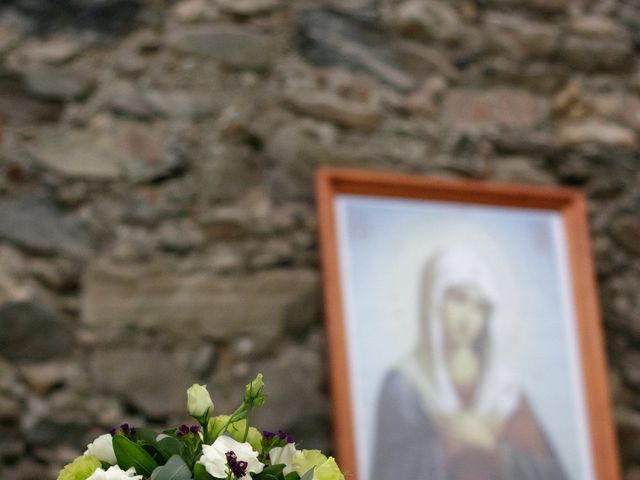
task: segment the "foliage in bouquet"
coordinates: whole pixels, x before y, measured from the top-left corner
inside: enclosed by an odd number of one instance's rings
[[[317,450],[298,450],[292,437],[284,432],[261,432],[250,425],[250,417],[253,409],[264,404],[265,400],[263,379],[260,373],[245,389],[242,404],[230,415],[213,416],[214,405],[205,386],[194,385],[187,390],[187,411],[198,423],[190,426],[185,425],[160,432],[135,428],[125,424],[107,434],[102,435],[89,444],[85,453],[63,468],[57,480],[345,480],[333,457],[327,457]]]

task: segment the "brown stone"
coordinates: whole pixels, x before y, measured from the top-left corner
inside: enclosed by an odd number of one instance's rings
[[[42,63],[56,65],[65,63],[79,54],[83,44],[72,36],[54,36],[42,40],[38,39],[33,39],[24,44],[24,45],[17,54],[27,62]]]
[[[81,99],[87,95],[93,86],[94,81],[92,77],[84,73],[78,72],[70,69],[59,67],[37,65],[32,67],[27,68],[24,73],[24,80],[27,90],[36,96],[52,100],[68,101]]]
[[[29,364],[21,366],[20,371],[23,377],[29,386],[40,395],[44,395],[54,388],[64,383],[70,372],[70,370],[67,364],[53,362],[47,363]]]
[[[407,35],[428,41],[432,40],[450,42],[460,39],[466,30],[456,10],[446,2],[440,2],[429,0],[407,0],[396,8],[387,20],[392,27]]]
[[[311,91],[307,92],[296,92],[286,96],[286,102],[294,111],[323,120],[331,121],[341,126],[358,130],[371,131],[376,129],[381,123],[383,119],[381,111],[373,105],[344,99],[330,93]]]
[[[611,122],[596,120],[584,120],[586,121],[568,123],[561,126],[558,131],[558,138],[561,145],[568,147],[586,147],[592,145],[603,147],[610,147],[618,149],[629,150],[634,149],[637,145],[635,133],[629,129]]]
[[[560,31],[548,23],[529,21],[511,14],[500,14],[494,13],[485,17],[487,32],[492,46],[498,51],[519,59],[531,57],[542,57],[550,55],[557,47],[560,36]]]
[[[612,233],[615,239],[628,251],[636,255],[640,255],[640,218],[635,215],[624,215],[615,219],[612,225]]]
[[[218,0],[219,7],[225,12],[240,16],[250,16],[262,14],[270,12],[281,6],[280,0]]]
[[[166,266],[156,264],[145,266],[119,266],[103,264],[96,264],[90,268],[84,280],[84,293],[82,301],[83,321],[97,330],[106,329],[122,330],[134,325],[139,328],[156,329],[171,332],[178,337],[200,335],[217,339],[228,338],[241,334],[253,335],[269,343],[281,334],[291,315],[315,315],[315,311],[304,311],[299,308],[301,298],[307,299],[310,292],[315,292],[318,287],[317,273],[306,270],[273,270],[245,276],[219,276],[206,273],[181,274]]]
[[[494,162],[491,177],[491,179],[502,182],[522,183],[531,184],[550,185],[556,183],[553,175],[538,166],[535,161],[529,158],[517,157],[501,159]]]
[[[138,350],[127,348],[122,348],[117,350],[96,352],[91,364],[91,368],[96,388],[100,391],[107,393],[117,394],[133,404],[136,408],[154,418],[163,418],[170,415],[179,416],[183,415],[186,404],[186,390],[195,380],[193,375],[181,368],[176,362],[170,352],[153,349]]]
[[[593,72],[600,70],[630,70],[633,64],[633,46],[630,40],[624,37],[602,38],[587,36],[572,35],[567,37],[561,47],[560,52],[561,58],[565,61],[572,67],[582,71]]]
[[[530,128],[534,126],[544,118],[545,110],[543,103],[540,99],[530,93],[523,90],[504,88],[483,91],[464,89],[451,89],[444,97],[444,120],[453,127],[465,130],[470,129],[479,129],[494,126],[521,128]]]
[[[629,408],[622,407],[615,410],[615,420],[617,428],[618,437],[620,444],[624,446],[625,453],[631,457],[637,457],[640,453],[640,413]]]
[[[242,69],[264,70],[270,65],[272,56],[272,46],[267,38],[247,31],[248,30],[230,26],[209,26],[207,27],[194,27],[177,30],[171,34],[171,43],[178,51],[215,59],[227,66]]]

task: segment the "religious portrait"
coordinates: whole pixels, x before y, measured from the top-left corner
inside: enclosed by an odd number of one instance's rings
[[[602,434],[595,436],[592,409],[593,379],[586,380],[587,367],[581,333],[587,314],[577,303],[571,246],[576,244],[563,210],[518,204],[518,198],[496,202],[457,200],[448,195],[443,199],[400,194],[391,188],[388,195],[370,194],[356,187],[331,195],[332,229],[324,231],[325,251],[330,241],[333,257],[324,259],[326,296],[330,312],[339,312],[339,325],[330,317],[329,333],[337,417],[338,449],[353,460],[351,467],[359,480],[571,480],[602,480],[603,466],[593,458],[597,442],[607,444]],[[339,286],[338,302],[330,295]]]

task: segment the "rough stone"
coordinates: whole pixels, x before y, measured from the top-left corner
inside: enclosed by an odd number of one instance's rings
[[[176,336],[204,335],[210,338],[229,338],[239,334],[254,335],[266,342],[272,341],[280,334],[292,315],[300,315],[300,298],[309,298],[309,292],[317,290],[318,282],[316,273],[304,270],[281,270],[267,271],[249,276],[217,276],[205,273],[181,274],[161,265],[135,266],[96,265],[89,269],[85,279],[82,306],[83,321],[94,328],[121,329],[133,324],[140,328],[159,329],[172,332]]]
[[[114,180],[120,178],[128,178],[137,182],[148,182],[161,180],[180,173],[187,168],[189,160],[181,135],[170,132],[164,124],[151,126],[132,122],[93,126],[87,129],[53,132],[37,141],[32,150],[34,157],[45,166],[66,177],[102,180]]]
[[[47,99],[68,101],[83,98],[88,94],[93,85],[93,80],[87,76],[66,68],[38,65],[26,69],[24,73],[24,80],[27,90],[35,95]]]
[[[185,390],[195,382],[193,375],[178,366],[171,353],[155,349],[138,350],[126,348],[108,351],[97,351],[90,366],[96,387],[101,391],[119,395],[140,411],[156,419],[160,419],[173,415],[179,415],[183,413],[185,405]]]
[[[119,134],[119,139],[124,146],[122,154],[126,155],[126,160],[121,163],[125,166],[125,174],[132,180],[138,182],[152,182],[162,180],[180,174],[186,170],[189,165],[189,157],[185,145],[179,135],[169,135],[163,127],[153,130],[139,124],[130,123],[121,127]]]
[[[555,183],[554,176],[538,166],[530,159],[526,158],[519,158],[500,159],[494,163],[494,169],[490,178],[497,181],[531,184],[550,185]]]
[[[30,444],[39,446],[69,444],[80,447],[84,446],[91,440],[88,435],[88,425],[75,421],[60,421],[50,418],[44,418],[37,421],[26,433],[26,439]]]
[[[178,50],[186,53],[213,58],[230,67],[241,69],[265,70],[271,64],[272,48],[267,38],[230,26],[194,27],[173,32],[171,38],[172,45]]]
[[[638,435],[640,432],[640,414],[637,412],[628,408],[620,408],[615,410],[615,419],[618,430],[618,437],[621,445],[625,445],[625,449],[631,456],[636,457],[640,454],[640,436]]]
[[[49,362],[45,363],[25,364],[20,367],[20,371],[27,384],[36,392],[40,395],[46,394],[56,387],[60,386],[64,383],[71,372],[68,364],[56,362]]]
[[[637,144],[635,135],[633,131],[629,129],[611,122],[596,120],[585,120],[587,121],[568,123],[560,126],[558,133],[558,138],[561,145],[568,147],[576,147],[592,145],[607,148],[613,148],[626,150],[630,150],[635,148]]]
[[[196,167],[199,179],[198,188],[202,193],[202,197],[212,202],[222,202],[235,200],[243,194],[251,185],[255,184],[259,177],[255,167],[251,161],[251,152],[246,148],[224,145],[216,139],[209,145],[205,145],[206,156]]]
[[[47,200],[35,197],[15,197],[0,200],[0,237],[25,249],[41,254],[62,254],[77,258],[85,258],[91,251],[92,243],[87,231],[78,220],[65,214]]]
[[[344,127],[367,131],[375,130],[381,123],[383,119],[382,112],[373,105],[344,99],[329,93],[313,92],[297,92],[287,95],[286,101],[291,108],[297,112],[323,120],[330,121]]]
[[[71,36],[55,36],[42,40],[39,39],[26,42],[17,54],[29,63],[42,63],[54,65],[64,64],[79,54],[83,45],[79,40]]]
[[[400,52],[394,48],[388,36],[382,33],[378,26],[346,14],[326,9],[307,9],[300,12],[297,17],[299,50],[308,61],[321,66],[337,66],[346,67],[355,71],[364,71],[386,84],[401,90],[411,90],[415,85],[414,80],[406,70]]]
[[[101,180],[111,180],[121,176],[123,160],[119,146],[111,134],[102,130],[73,130],[66,132],[54,132],[38,140],[32,148],[32,153],[40,163],[58,173],[74,178],[85,178]]]
[[[22,412],[21,404],[19,400],[9,396],[5,393],[6,394],[0,394],[0,423],[5,424],[17,423],[18,419],[19,419]]]
[[[492,3],[499,7],[522,7],[544,14],[556,14],[564,12],[570,3],[565,0],[492,0]]]
[[[167,91],[161,90],[150,90],[145,93],[146,103],[158,114],[165,117],[174,118],[197,119],[212,114],[216,109],[216,105],[212,97],[201,94],[192,94],[186,91],[172,90]]]
[[[71,27],[78,30],[87,29],[102,33],[115,33],[127,31],[135,22],[142,3],[138,0],[58,0],[55,5],[45,2],[26,0],[16,0],[15,4],[20,10],[29,15],[39,32],[49,32]]]
[[[194,22],[210,17],[210,7],[216,5],[212,5],[206,0],[184,0],[177,3],[173,8],[172,12],[179,21],[184,22]]]
[[[21,32],[14,28],[12,28],[6,25],[0,25],[0,54],[4,55],[11,50],[20,43],[22,36]]]
[[[34,121],[54,121],[58,120],[62,112],[62,104],[57,101],[53,101],[41,98],[34,98],[17,75],[3,72],[0,69],[0,117],[14,124],[22,124]]]
[[[26,449],[26,445],[20,438],[18,429],[14,426],[10,426],[0,425],[0,459],[7,460],[11,460],[20,457]]]
[[[205,239],[204,235],[200,229],[193,222],[188,220],[179,222],[165,222],[159,229],[157,233],[158,237],[158,245],[163,249],[170,252],[181,254],[185,254],[204,245]]]
[[[132,82],[122,81],[118,81],[110,84],[101,92],[100,99],[105,108],[109,109],[115,113],[121,115],[139,119],[147,119],[151,117],[153,113],[152,108],[141,89],[137,88]]]
[[[629,252],[636,255],[640,255],[640,219],[634,215],[622,215],[615,219],[611,226],[612,234],[617,241]]]
[[[487,91],[480,91],[464,89],[452,89],[445,95],[443,108],[445,121],[451,126],[465,130],[481,129],[492,126],[496,126],[516,128],[531,128],[543,119],[545,114],[545,109],[540,99],[533,95],[523,90],[501,88]]]
[[[598,15],[575,15],[570,18],[570,23],[569,27],[575,34],[592,37],[609,38],[622,38],[627,36],[627,31],[622,25],[618,24],[610,18]]]
[[[633,46],[628,38],[602,38],[573,35],[566,38],[561,46],[560,53],[561,59],[567,62],[571,67],[588,72],[594,72],[600,70],[629,70],[633,64]]]
[[[506,53],[517,59],[544,57],[551,55],[557,48],[561,32],[556,28],[545,23],[528,21],[513,15],[503,14],[489,14],[485,19],[489,40],[499,53]]]
[[[68,355],[74,346],[74,338],[72,328],[58,316],[52,309],[34,301],[23,301],[0,304],[0,355],[6,359],[19,362],[42,361],[56,357]]]
[[[268,13],[282,6],[281,1],[279,0],[218,0],[218,4],[221,10],[224,12],[244,17],[245,16],[251,16]]]
[[[465,28],[455,8],[444,2],[428,0],[408,0],[399,5],[392,13],[387,20],[391,27],[408,36],[412,36],[424,41],[438,41],[451,42],[459,40],[464,33]]]
[[[43,465],[35,460],[31,459],[26,459],[14,465],[4,465],[0,464],[0,474],[4,480],[39,480],[43,478],[54,477],[56,474],[55,467],[47,466]]]

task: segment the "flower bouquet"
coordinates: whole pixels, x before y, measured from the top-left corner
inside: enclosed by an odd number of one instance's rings
[[[214,405],[205,386],[194,385],[187,390],[187,412],[198,422],[192,426],[184,425],[166,430],[160,433],[124,424],[99,437],[89,444],[84,454],[63,468],[58,475],[58,480],[280,480],[345,480],[333,457],[327,457],[317,450],[298,450],[292,437],[284,432],[260,432],[249,424],[253,409],[264,404],[266,397],[263,393],[264,384],[261,373],[246,386],[242,403],[231,415],[212,416]]]

